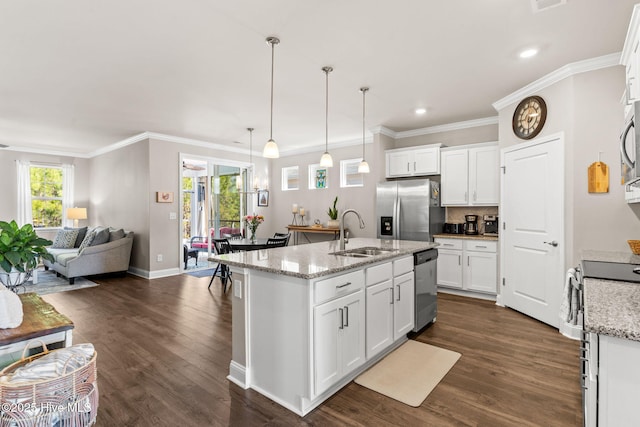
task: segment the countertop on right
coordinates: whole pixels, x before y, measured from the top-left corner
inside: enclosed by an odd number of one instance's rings
[[[491,236],[479,234],[477,235],[455,234],[440,233],[442,234],[436,234],[432,236],[435,238],[442,238],[463,239],[484,240],[497,241],[499,240],[498,236]]]
[[[584,292],[584,325],[585,331],[638,341],[640,341],[640,284],[636,283],[589,278],[585,278],[583,282]],[[590,251],[581,251],[581,260],[640,264],[640,256],[622,252]]]

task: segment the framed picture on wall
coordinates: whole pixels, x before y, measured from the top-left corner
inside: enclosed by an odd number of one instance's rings
[[[328,188],[328,170],[324,167],[322,167],[318,164],[313,164],[308,166],[308,189],[324,189]]]
[[[173,203],[174,199],[174,193],[172,192],[163,192],[159,191],[157,192],[156,193],[156,201],[159,203]]]
[[[257,193],[258,197],[258,201],[257,205],[261,207],[267,207],[269,202],[269,191],[267,190],[259,190]]]

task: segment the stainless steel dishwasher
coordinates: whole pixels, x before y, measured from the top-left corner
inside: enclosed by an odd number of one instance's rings
[[[438,253],[436,248],[414,253],[415,296],[415,326],[413,331],[417,332],[429,324],[436,321],[437,309],[437,283],[436,268]]]

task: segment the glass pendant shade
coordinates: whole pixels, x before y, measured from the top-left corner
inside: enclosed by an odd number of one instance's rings
[[[358,168],[358,173],[370,173],[370,169],[368,163],[363,159],[359,165]]]
[[[263,151],[263,156],[266,158],[278,158],[279,156],[279,152],[278,147],[274,140],[270,139],[265,145]]]
[[[331,155],[330,156],[329,152],[325,152],[322,156],[320,162],[320,166],[325,167],[333,167],[333,161]]]

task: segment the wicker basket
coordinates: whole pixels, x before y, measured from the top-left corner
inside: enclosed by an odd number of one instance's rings
[[[95,423],[98,409],[97,369],[96,364],[97,351],[84,366],[66,373],[67,365],[65,365],[63,374],[57,378],[16,384],[0,383],[0,427],[27,426],[44,426],[79,427],[90,426]],[[10,373],[32,361],[47,354],[58,350],[49,351],[42,342],[43,352],[33,356],[25,357],[29,344],[25,348],[21,359],[5,368],[0,372],[0,376]]]
[[[627,241],[630,247],[632,252],[636,255],[640,255],[640,240],[629,240]]]

